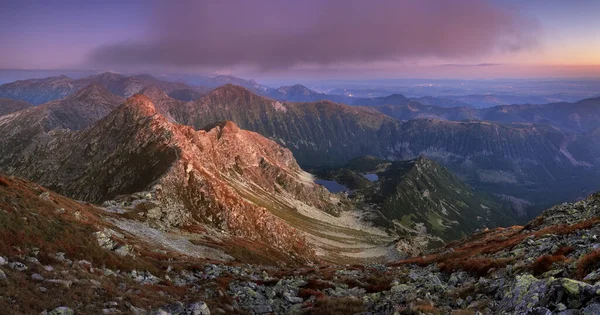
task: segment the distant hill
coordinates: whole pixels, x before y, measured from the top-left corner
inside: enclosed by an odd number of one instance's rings
[[[31,104],[23,101],[22,101],[4,98],[0,98],[0,116],[15,112],[26,109],[34,105]]]
[[[127,97],[137,93],[149,85],[156,85],[168,93],[177,90],[187,89],[192,90],[197,90],[201,93],[203,89],[191,87],[183,83],[175,83],[162,81],[146,74],[127,76],[110,72],[90,76],[79,79],[72,79],[66,76],[51,77],[43,79],[34,79],[17,81],[0,85],[0,97],[26,101],[32,104],[36,105],[63,98],[74,93],[91,84],[96,83],[105,88],[112,93],[119,96]]]

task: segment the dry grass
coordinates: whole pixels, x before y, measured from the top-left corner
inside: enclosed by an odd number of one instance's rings
[[[562,255],[566,256],[573,252],[575,249],[571,246],[562,246],[564,247],[560,247],[553,255]]]
[[[544,255],[537,258],[529,267],[535,276],[536,275],[542,274],[552,269],[552,266],[556,263],[560,263],[565,261],[568,259],[563,255]]]
[[[591,252],[581,257],[577,262],[577,267],[576,271],[578,279],[583,279],[587,274],[600,268],[600,249]]]
[[[501,259],[479,258],[470,258],[468,259],[454,259],[445,261],[439,264],[439,267],[442,272],[448,273],[452,273],[459,270],[463,270],[467,272],[471,273],[479,277],[484,276],[488,274],[490,270],[495,269],[502,268],[506,266],[510,261],[509,259]]]
[[[311,296],[315,296],[316,300],[322,300],[326,299],[326,295],[319,291],[315,290],[302,288],[302,289],[299,290],[298,295],[300,297],[306,300],[307,298],[308,300]]]
[[[0,186],[9,187],[10,185],[10,181],[9,183],[8,179],[4,178],[5,177],[0,176]]]

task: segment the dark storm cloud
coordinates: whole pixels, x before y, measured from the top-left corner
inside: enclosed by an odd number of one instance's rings
[[[157,3],[151,18],[147,37],[96,48],[89,57],[95,64],[114,65],[207,66],[254,65],[264,69],[289,67],[301,63],[328,64],[338,62],[361,62],[401,60],[405,58],[426,57],[455,58],[479,56],[498,50],[519,50],[535,45],[536,23],[512,11],[484,0],[413,0],[304,0],[300,1],[278,0],[184,1]]]

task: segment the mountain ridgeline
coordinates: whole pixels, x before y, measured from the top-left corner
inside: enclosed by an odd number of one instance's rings
[[[244,129],[252,130],[272,139],[289,148],[302,166],[309,169],[344,165],[347,161],[361,156],[372,155],[389,160],[409,160],[424,155],[447,167],[468,183],[477,189],[501,196],[514,202],[516,212],[525,216],[523,205],[534,204],[546,205],[584,196],[600,186],[596,169],[592,167],[596,160],[594,134],[574,135],[545,124],[515,123],[500,123],[476,120],[464,121],[451,121],[435,119],[415,119],[403,122],[381,114],[373,107],[349,106],[326,101],[307,103],[297,103],[276,101],[259,96],[241,87],[229,85],[216,89],[195,102],[179,102],[168,98],[155,101],[159,107],[164,108],[176,121],[200,129],[214,121],[231,120]]]
[[[596,98],[573,103],[503,106],[478,110],[466,108],[445,108],[422,104],[399,95],[381,98],[381,103],[394,102],[401,105],[349,106],[328,101],[304,102],[280,101],[258,95],[247,89],[231,85],[221,86],[205,95],[191,101],[202,94],[195,94],[178,84],[153,80],[148,76],[122,76],[108,73],[102,75],[70,81],[61,76],[53,81],[92,82],[109,92],[126,95],[134,91],[143,93],[153,100],[158,112],[171,121],[191,126],[198,130],[221,121],[230,120],[241,128],[257,132],[290,149],[301,166],[308,169],[341,166],[354,158],[369,155],[388,160],[408,160],[424,155],[446,167],[476,189],[487,192],[512,203],[515,211],[519,216],[535,215],[540,209],[551,204],[583,197],[600,187],[600,181],[597,169],[599,146],[598,133],[593,130],[598,120]],[[35,122],[45,120],[45,131],[52,129],[53,121],[60,113],[59,106],[52,102],[43,105],[51,115],[46,118],[28,118],[30,114],[0,119],[0,128],[13,136],[13,145],[7,147],[8,156],[23,146],[16,138],[16,134],[35,127]],[[59,127],[78,130],[120,104],[115,100],[112,106],[101,109],[89,118],[83,119],[79,126],[72,126],[66,123]],[[305,100],[311,100],[314,93],[302,86],[279,88],[279,94],[306,96]],[[20,86],[25,91],[34,90],[41,80],[34,80],[27,85],[22,80],[1,87],[0,92],[12,85]],[[239,82],[266,96],[272,91],[251,81]],[[211,83],[236,82],[233,77],[223,77]],[[174,99],[168,94],[179,93],[186,101]],[[533,212],[529,215],[525,209],[532,206]],[[57,103],[73,99],[69,96]],[[138,82],[130,85],[122,82]]]

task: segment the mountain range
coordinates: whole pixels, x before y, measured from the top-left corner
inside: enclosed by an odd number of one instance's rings
[[[149,84],[139,90],[152,100],[158,111],[168,119],[200,130],[219,121],[230,120],[243,129],[254,131],[277,142],[292,151],[300,166],[307,169],[318,169],[341,166],[354,158],[370,155],[389,160],[405,160],[426,156],[448,168],[475,189],[493,194],[512,202],[516,213],[522,216],[534,215],[544,207],[555,203],[582,197],[600,187],[594,166],[598,163],[598,133],[591,129],[596,121],[596,98],[574,103],[558,103],[543,105],[527,105],[505,106],[479,110],[464,108],[445,108],[423,105],[409,100],[409,105],[351,106],[326,101],[310,102],[292,102],[278,101],[255,94],[246,89],[230,85],[222,86],[193,101],[181,101],[172,98],[156,84]],[[16,134],[29,132],[14,126],[26,126],[35,129],[39,121],[46,121],[40,125],[52,125],[57,116],[64,115],[59,109],[62,102],[73,102],[72,96],[40,106],[43,110],[34,108],[2,118],[0,128],[12,136],[7,139],[5,159],[12,159],[12,152],[19,152],[23,145]],[[108,95],[103,99],[111,99],[104,108],[95,112],[84,107],[79,109],[94,117],[81,120],[79,127],[64,123],[63,128],[77,129],[105,115],[120,103],[117,97]],[[77,108],[71,121],[79,121],[83,114],[77,114]],[[95,83],[97,91],[103,84]],[[530,207],[530,215],[523,208]]]
[[[147,74],[135,75],[127,76],[110,72],[90,76],[79,79],[72,79],[64,75],[40,79],[21,80],[0,85],[0,97],[25,101],[37,105],[66,97],[93,83],[97,83],[116,95],[126,97],[136,94],[144,88],[150,85],[156,85],[168,93],[174,92],[177,97],[179,90],[189,90],[202,92],[202,88],[195,88],[183,83],[174,83],[159,80]]]
[[[598,199],[597,194],[576,203],[555,206],[538,215],[544,205],[572,200],[599,188],[600,182],[596,165],[600,162],[600,128],[595,127],[596,100],[485,109],[447,108],[425,105],[397,94],[365,107],[310,99],[311,92],[298,85],[278,92],[305,100],[300,102],[278,100],[229,83],[204,93],[195,87],[165,82],[143,75],[128,77],[109,73],[77,80],[62,77],[3,85],[2,89],[33,102],[0,101],[0,227],[0,312],[61,314],[66,313],[157,313],[220,314],[317,313],[331,314],[376,313],[512,313],[568,311],[593,314],[598,307]],[[343,192],[329,191],[326,184],[343,186]],[[189,98],[182,101],[169,96],[173,91]],[[419,116],[419,111],[448,116]],[[223,76],[215,85],[235,79]],[[40,292],[40,298],[26,298],[32,292]],[[525,226],[509,226],[532,218]],[[36,101],[60,96],[36,106]]]

